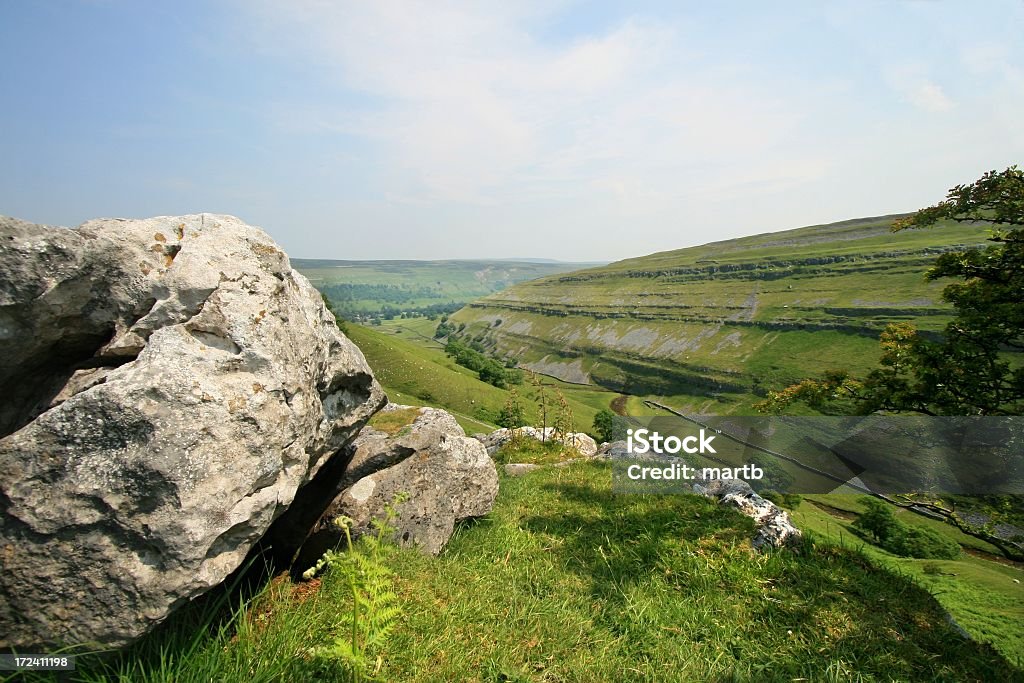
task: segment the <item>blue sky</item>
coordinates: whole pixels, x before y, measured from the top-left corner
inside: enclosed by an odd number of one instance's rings
[[[51,224],[74,225],[93,217],[181,214],[205,211],[234,214],[265,229],[294,257],[361,258],[551,257],[566,260],[611,260],[747,234],[919,208],[940,201],[948,187],[1024,160],[1024,4],[1018,0],[967,2],[563,2],[338,2],[307,0],[150,3],[121,0],[0,0],[0,213]]]

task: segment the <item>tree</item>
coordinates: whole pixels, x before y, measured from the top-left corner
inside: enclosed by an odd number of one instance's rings
[[[593,428],[600,441],[609,442],[613,440],[614,430],[614,422],[615,414],[607,408],[602,408],[595,416],[593,422]]]
[[[810,379],[773,393],[758,407],[767,412],[777,412],[794,402],[802,402],[825,412],[870,414],[879,411],[906,411],[930,415],[1021,415],[1024,410],[1024,364],[1020,355],[1024,347],[1024,172],[1014,166],[1002,172],[990,171],[971,185],[953,187],[944,201],[894,223],[894,231],[930,227],[941,221],[991,224],[990,247],[943,253],[926,275],[927,279],[957,278],[943,290],[942,298],[954,306],[954,318],[946,327],[940,340],[928,340],[907,323],[891,324],[882,335],[880,367],[859,380],[842,371],[835,371],[818,380]]]
[[[890,324],[881,336],[881,366],[859,379],[844,371],[833,371],[818,379],[808,379],[769,395],[757,408],[765,412],[780,412],[793,402],[802,402],[822,412],[845,414],[868,414],[880,411],[911,412],[928,415],[1021,415],[1024,410],[1024,217],[1024,172],[1014,165],[1001,172],[989,171],[971,185],[959,185],[949,190],[946,200],[894,223],[893,230],[927,228],[941,221],[991,225],[990,247],[943,253],[926,274],[926,279],[956,278],[943,291],[942,298],[953,305],[955,315],[938,340],[925,339],[911,324]],[[992,505],[978,498],[970,503],[988,519],[984,525],[975,523],[976,514],[961,514],[951,502],[906,494],[900,506],[928,510],[968,534],[992,543],[1008,557],[1024,558],[1024,542],[999,536],[995,531],[996,523],[1005,513],[1001,504]]]
[[[877,542],[884,543],[889,540],[896,530],[898,524],[892,506],[880,500],[864,496],[859,501],[865,510],[854,521],[853,526],[872,535]]]

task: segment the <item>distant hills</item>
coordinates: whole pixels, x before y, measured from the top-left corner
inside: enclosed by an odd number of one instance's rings
[[[734,239],[641,257],[569,273],[559,273],[520,283],[473,302],[451,317],[453,322],[467,326],[462,336],[480,343],[496,355],[517,359],[520,365],[573,382],[591,383],[633,394],[660,396],[682,409],[745,413],[766,389],[777,388],[833,367],[861,371],[878,361],[878,334],[891,321],[912,321],[921,329],[936,332],[949,320],[950,307],[939,300],[945,282],[926,282],[923,275],[940,253],[986,243],[986,227],[952,224],[926,230],[890,231],[896,216],[881,216]]]
[[[483,260],[436,260],[432,261],[390,260],[353,261],[320,259],[291,259],[293,266],[307,277],[330,300],[336,311],[348,318],[359,320],[394,317],[403,314],[434,315],[453,312],[469,302],[525,280],[576,270],[591,264],[569,263],[553,261]]]

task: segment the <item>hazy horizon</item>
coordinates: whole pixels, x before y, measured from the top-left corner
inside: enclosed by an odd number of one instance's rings
[[[948,188],[1024,160],[1024,43],[1024,3],[1000,0],[978,6],[931,2],[788,4],[784,8],[744,2],[679,7],[677,3],[466,3],[186,0],[173,7],[123,0],[44,0],[0,5],[0,26],[6,67],[0,74],[4,93],[0,213],[42,223],[73,226],[95,217],[228,213],[265,228],[293,257],[347,260],[507,260],[523,253],[574,263],[606,262],[742,236],[914,210],[940,201]]]

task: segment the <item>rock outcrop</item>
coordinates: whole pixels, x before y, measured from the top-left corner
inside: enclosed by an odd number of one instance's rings
[[[179,606],[221,582],[328,459],[348,443],[385,399],[360,351],[341,334],[315,289],[291,268],[287,256],[264,232],[230,216],[206,214],[141,220],[95,220],[70,231],[0,218],[0,436],[0,648],[47,649],[67,644],[123,645],[144,634]]]
[[[694,491],[708,497],[716,498],[720,503],[734,506],[744,515],[754,520],[756,531],[752,544],[755,549],[781,548],[797,541],[802,535],[801,530],[794,526],[787,512],[755,493],[748,483],[739,479],[709,479],[692,483]]]
[[[364,428],[349,447],[351,458],[340,493],[322,516],[300,554],[296,567],[301,569],[312,564],[325,551],[339,544],[345,536],[335,521],[341,518],[350,518],[353,537],[373,531],[372,521],[385,519],[386,510],[402,493],[404,501],[394,505],[396,516],[391,522],[394,538],[400,545],[416,547],[426,553],[437,554],[444,548],[459,520],[486,515],[491,510],[498,491],[498,478],[495,465],[480,442],[465,435],[461,427],[449,413],[435,408],[421,408],[411,425],[393,436],[369,427]]]
[[[756,493],[747,482],[740,479],[712,479],[696,478],[686,484],[693,492],[716,500],[720,503],[734,506],[743,514],[754,520],[756,531],[752,544],[756,550],[765,550],[789,545],[801,538],[803,532],[792,523],[788,513]],[[676,457],[652,454],[630,454],[625,440],[602,444],[597,457],[613,460],[640,460],[670,464],[674,463],[683,464],[682,460]]]
[[[552,427],[540,428],[526,426],[515,429],[515,433],[522,437],[543,441],[557,440],[565,446],[574,448],[584,457],[592,457],[597,454],[598,448],[593,438],[584,433],[573,433],[559,434]],[[485,435],[476,436],[485,446],[488,453],[492,455],[513,438],[513,430],[506,428],[502,428]]]

